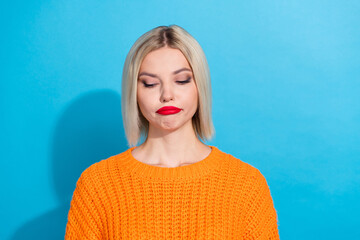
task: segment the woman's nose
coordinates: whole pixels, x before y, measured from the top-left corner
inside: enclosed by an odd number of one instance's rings
[[[167,85],[168,86],[163,85],[161,90],[160,101],[163,102],[167,102],[173,100],[174,100],[173,89],[172,90],[171,86]]]

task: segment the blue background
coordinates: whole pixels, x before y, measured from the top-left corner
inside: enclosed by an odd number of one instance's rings
[[[1,66],[0,105],[1,109],[0,128],[1,133],[0,204],[0,239],[63,239],[68,209],[76,181],[84,169],[93,163],[119,153],[127,149],[122,123],[120,101],[122,68],[126,55],[134,41],[143,33],[159,25],[177,24],[188,30],[201,44],[207,56],[212,77],[213,97],[213,117],[217,136],[209,143],[258,168],[267,179],[278,215],[281,239],[360,239],[359,203],[360,189],[360,1],[321,1],[317,0],[251,1],[99,1],[88,0],[28,1],[16,0],[1,3]]]

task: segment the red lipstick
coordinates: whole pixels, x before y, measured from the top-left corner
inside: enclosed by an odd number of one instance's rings
[[[163,107],[157,110],[156,113],[164,115],[175,114],[181,111],[182,110],[178,108],[173,106],[167,106]]]

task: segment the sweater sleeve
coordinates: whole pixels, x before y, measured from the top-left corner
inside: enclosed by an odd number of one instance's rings
[[[91,177],[89,173],[91,171],[90,167],[84,171],[78,181],[71,201],[70,208],[68,215],[68,221],[66,227],[65,240],[82,239],[90,239],[94,240],[102,238],[101,233],[101,219],[99,213],[99,198],[97,198],[96,188],[93,183],[93,179]]]
[[[249,207],[246,213],[246,226],[244,235],[243,239],[262,240],[277,240],[279,239],[277,214],[275,209],[268,185],[264,177],[257,168],[250,177],[250,187],[251,185],[249,196],[250,196],[248,205]]]

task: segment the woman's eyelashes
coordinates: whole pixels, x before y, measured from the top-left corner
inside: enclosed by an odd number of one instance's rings
[[[143,85],[148,88],[150,88],[156,85],[157,84],[148,84],[144,81],[142,81]]]
[[[149,88],[151,88],[159,84],[157,83],[149,84],[144,80],[140,81],[143,83],[144,87]],[[191,77],[189,77],[185,80],[179,81],[181,80],[179,80],[175,82],[181,85],[183,85],[189,83],[191,81]]]
[[[188,77],[186,80],[182,81],[175,81],[180,84],[185,84],[190,82],[191,81],[191,77]]]

